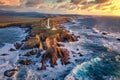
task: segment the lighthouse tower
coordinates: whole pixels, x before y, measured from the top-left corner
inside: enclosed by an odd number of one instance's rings
[[[50,25],[50,21],[48,17],[47,19],[47,25],[46,26],[49,30],[51,28]]]

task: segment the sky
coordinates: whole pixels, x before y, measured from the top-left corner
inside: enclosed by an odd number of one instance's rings
[[[55,13],[68,14],[74,14],[91,15],[111,15],[120,16],[120,0],[0,0],[0,10],[11,10],[21,12],[32,12],[36,11],[34,12],[48,13],[52,13],[57,14]]]

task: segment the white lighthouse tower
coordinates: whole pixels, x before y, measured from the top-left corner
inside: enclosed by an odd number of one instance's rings
[[[48,17],[47,19],[47,25],[46,26],[49,30],[51,28],[50,25],[50,21]]]
[[[47,26],[46,24],[47,29],[56,30],[58,30],[53,26],[52,28],[50,25],[50,20],[51,19],[47,18],[47,24],[46,22]]]

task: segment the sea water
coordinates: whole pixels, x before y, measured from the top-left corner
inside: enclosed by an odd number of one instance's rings
[[[37,58],[34,56],[29,57],[32,61],[31,65],[25,66],[23,64],[17,73],[18,74],[13,76],[15,77],[9,78],[4,76],[4,71],[11,69],[15,69],[15,68],[20,65],[16,62],[20,59],[28,58],[24,56],[19,56],[19,54],[24,55],[27,51],[18,50],[16,51],[10,52],[9,50],[10,48],[14,48],[13,43],[17,41],[21,41],[24,37],[25,35],[25,31],[23,28],[15,27],[4,28],[0,29],[1,34],[0,41],[1,48],[0,49],[0,54],[4,54],[5,53],[10,55],[4,56],[0,56],[0,79],[5,80],[9,79],[16,80],[20,79],[29,80],[53,80],[51,79],[58,80],[104,80],[120,80],[120,41],[117,40],[115,36],[119,34],[119,31],[118,34],[110,32],[115,35],[108,35],[110,34],[104,35],[101,33],[98,28],[94,27],[96,24],[96,20],[92,18],[78,18],[73,20],[75,21],[73,22],[69,22],[61,25],[66,29],[70,31],[70,34],[75,34],[76,36],[80,36],[80,39],[79,37],[78,41],[68,43],[64,43],[66,48],[69,50],[70,60],[69,58],[70,64],[66,65],[62,65],[60,59],[57,60],[58,65],[57,65],[53,68],[48,66],[50,65],[48,61],[46,64],[47,65],[46,70],[41,71],[36,69],[41,67],[41,57]],[[70,51],[73,51],[77,54],[74,54]],[[84,56],[80,56],[79,54],[76,53],[79,53],[83,55]],[[96,30],[94,29],[98,29],[98,33]],[[118,30],[118,25],[117,27],[117,32]]]
[[[0,46],[2,46],[6,43],[13,43],[17,41],[21,41],[25,35],[25,29],[23,28],[21,28],[13,26],[14,27],[1,28],[0,31]]]
[[[111,29],[108,29],[109,34],[105,35],[102,34],[102,31],[102,30],[107,31],[107,28],[110,26],[103,26],[101,31],[101,32],[96,32],[95,27],[95,23],[97,22],[93,19],[87,18],[83,19],[85,18],[81,19],[77,19],[73,21],[77,21],[73,23],[75,24],[69,23],[65,23],[66,29],[70,30],[71,35],[72,34],[75,34],[80,37],[79,41],[76,43],[71,44],[73,45],[68,44],[69,49],[72,50],[72,49],[75,50],[75,45],[77,48],[78,46],[80,50],[79,50],[84,56],[84,62],[83,59],[78,59],[76,63],[77,63],[76,67],[72,68],[74,69],[70,71],[72,72],[68,74],[65,78],[65,80],[120,80],[120,47],[120,43],[118,40],[117,42],[116,36],[120,34],[119,31],[120,31],[120,27],[119,26],[115,26],[117,24],[114,24],[114,30],[114,31],[111,31]],[[115,33],[115,27],[118,27],[116,28],[117,34]],[[98,27],[97,29],[99,29]],[[112,35],[113,34],[115,35]]]
[[[14,52],[9,51],[12,47],[14,49],[15,48],[14,45],[15,42],[21,42],[24,38],[25,40],[25,36],[28,34],[26,32],[27,28],[20,28],[17,26],[12,26],[10,27],[4,28],[0,28],[0,79],[4,80],[2,79],[5,79],[3,77],[4,71],[8,70],[9,69],[13,69],[13,68],[15,64],[19,58],[18,55],[19,51],[12,51]],[[2,56],[2,54],[6,54],[6,56]]]

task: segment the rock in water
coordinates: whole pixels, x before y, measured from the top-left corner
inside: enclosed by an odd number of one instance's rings
[[[118,41],[120,41],[120,38],[117,38]]]
[[[10,69],[12,70],[8,70],[4,72],[4,76],[11,77],[19,70],[15,69]]]
[[[6,56],[10,54],[3,53],[5,54],[1,54],[0,56]]]
[[[36,35],[36,38],[39,44],[39,50],[42,51],[43,49],[43,44],[39,35]]]
[[[29,65],[31,62],[31,60],[29,59],[25,60],[18,61],[20,62],[18,63],[25,65]]]
[[[42,65],[40,69],[41,70],[46,70],[46,66],[44,65]]]
[[[31,51],[26,53],[24,56],[29,56],[34,55],[38,52],[36,51],[38,50],[34,49]]]
[[[107,35],[107,33],[105,32],[101,33],[104,35]]]
[[[15,43],[14,44],[15,48],[18,49],[20,48],[22,44],[21,44],[17,42]]]
[[[12,48],[11,47],[9,51],[14,51],[16,50]]]
[[[84,55],[80,53],[77,53],[81,55],[78,56],[82,57]]]
[[[21,49],[23,50],[27,49],[31,49],[39,47],[38,46],[38,41],[34,38],[30,38],[30,39],[26,41],[23,45]]]

